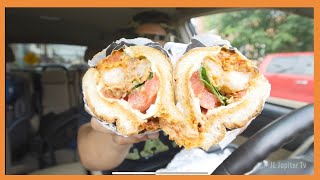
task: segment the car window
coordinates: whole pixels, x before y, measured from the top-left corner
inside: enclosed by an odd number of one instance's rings
[[[298,67],[302,70],[300,71],[304,73],[302,74],[310,75],[314,75],[314,56],[306,56],[306,57],[298,63],[302,64]]]
[[[313,75],[313,71],[314,67],[313,63],[314,59],[314,56],[286,56],[284,57],[273,57],[270,62],[266,70],[267,73],[290,74],[297,75]]]
[[[15,60],[14,64],[19,68],[37,66],[35,65],[57,64],[61,65],[68,66],[75,64],[80,64],[84,63],[84,54],[87,46],[70,45],[60,44],[48,44],[26,43],[14,43],[9,45],[12,49],[15,56]]]

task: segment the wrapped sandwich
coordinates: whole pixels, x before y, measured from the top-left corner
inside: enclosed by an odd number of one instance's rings
[[[235,129],[244,127],[261,112],[265,101],[269,95],[270,89],[270,85],[263,75],[257,69],[255,65],[237,50],[228,46],[212,46],[210,47],[197,47],[189,50],[178,60],[174,72],[175,84],[175,94],[177,106],[184,116],[184,120],[180,121],[172,122],[162,119],[160,123],[162,129],[179,145],[185,146],[186,148],[201,147],[206,150],[218,143],[226,136],[227,132]]]
[[[159,44],[155,43],[143,38],[131,40],[122,39],[114,43],[93,57],[89,63],[90,67],[83,77],[83,93],[87,111],[93,116],[100,120],[101,123],[121,135],[127,136],[147,132],[153,132],[159,129],[159,118],[170,118],[172,109],[175,109],[173,83],[172,66],[166,53]]]
[[[127,136],[143,133],[151,133],[157,130],[162,130],[181,147],[189,148],[200,147],[207,150],[212,146],[223,142],[228,143],[232,133],[234,137],[246,128],[250,122],[260,113],[270,92],[270,85],[261,73],[257,70],[256,66],[236,49],[231,47],[229,42],[216,37],[212,38],[205,36],[199,38],[208,44],[203,44],[194,37],[188,45],[171,43],[173,48],[165,50],[158,44],[143,38],[130,40],[122,39],[115,42],[93,57],[89,63],[90,67],[83,77],[83,91],[86,108],[90,114],[100,120],[101,124],[120,135]],[[180,51],[186,47],[185,52]]]

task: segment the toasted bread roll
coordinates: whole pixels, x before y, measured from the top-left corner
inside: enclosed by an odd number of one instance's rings
[[[83,92],[85,101],[90,113],[102,121],[115,124],[118,132],[123,135],[132,135],[137,134],[143,131],[153,131],[159,129],[158,117],[164,118],[167,117],[173,119],[171,111],[175,109],[174,100],[172,66],[167,56],[159,50],[148,46],[138,45],[140,46],[123,46],[123,48],[117,50],[113,50],[111,54],[98,62],[95,67],[91,67],[85,74],[83,78]]]
[[[226,47],[215,46],[211,47],[201,47],[190,50],[179,59],[174,70],[174,77],[176,82],[175,91],[175,96],[177,105],[185,118],[183,121],[169,122],[163,119],[160,122],[162,129],[169,135],[170,139],[175,140],[179,146],[184,146],[187,148],[200,147],[206,150],[215,144],[219,143],[225,136],[227,130],[244,127],[247,123],[258,115],[262,110],[264,103],[270,92],[270,85],[263,75],[257,69],[253,63],[236,50]]]

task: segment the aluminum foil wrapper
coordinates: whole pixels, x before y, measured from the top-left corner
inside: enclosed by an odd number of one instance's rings
[[[88,65],[91,67],[95,67],[98,63],[112,53],[112,51],[122,49],[120,48],[139,45],[143,45],[147,46],[152,47],[161,51],[169,57],[168,53],[162,47],[159,43],[154,42],[149,39],[145,38],[141,38],[129,39],[122,38],[110,44],[109,46],[98,53],[90,60],[88,61]],[[101,125],[106,128],[112,131],[118,135],[125,137],[127,137],[128,136],[124,135],[117,131],[116,126],[115,124],[105,122],[105,121],[101,120],[92,113],[88,107],[84,96],[83,98],[85,110],[93,117],[96,118]],[[150,134],[155,133],[161,131],[159,130],[155,131],[149,131],[139,134]]]
[[[195,36],[191,39],[189,44],[183,44],[179,43],[169,42],[165,44],[164,48],[168,53],[174,66],[180,57],[190,50],[196,48],[200,47],[221,46],[228,46],[230,50],[231,49],[237,50],[235,49],[237,48],[232,47],[230,42],[221,38],[220,36],[211,34],[203,34]],[[240,134],[246,129],[254,118],[252,118],[244,127],[240,128],[231,130],[226,132],[226,136],[216,145],[212,146],[209,150],[210,151],[216,149],[223,149],[229,144]]]
[[[209,175],[228,157],[236,148],[236,146],[229,146],[226,148],[221,150],[217,150],[213,152],[206,152],[200,148],[196,148],[188,150],[184,149],[174,156],[174,157],[171,161],[165,168],[159,169],[156,172],[157,175],[166,175],[170,174],[179,175]]]
[[[121,49],[122,48],[126,46],[127,47],[139,45],[143,45],[151,47],[157,49],[161,51],[168,56],[169,56],[166,50],[164,50],[162,46],[158,43],[152,41],[152,40],[145,38],[140,37],[138,38],[132,39],[128,39],[122,38],[112,43],[106,48],[104,49],[100,52],[95,55],[92,59],[88,61],[88,65],[91,67],[95,67],[99,62],[112,53],[112,51]]]

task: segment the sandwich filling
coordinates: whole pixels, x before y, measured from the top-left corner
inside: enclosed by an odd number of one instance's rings
[[[195,96],[199,99],[201,110],[204,115],[208,110],[216,108],[220,106],[227,106],[227,105],[237,101],[246,95],[246,92],[248,88],[253,81],[254,78],[258,75],[258,71],[248,65],[248,61],[241,58],[238,54],[233,51],[222,48],[219,54],[212,56],[208,56],[204,58],[202,62],[199,70],[193,73],[190,79],[192,89]]]
[[[97,85],[99,93],[103,96],[107,98],[122,99],[128,102],[131,107],[138,110],[143,113],[154,103],[156,99],[159,86],[159,80],[156,74],[153,73],[151,69],[151,64],[146,57],[142,56],[136,58],[129,56],[123,49],[119,49],[121,50],[111,52],[113,53],[97,64],[96,68],[101,76],[101,77]]]

